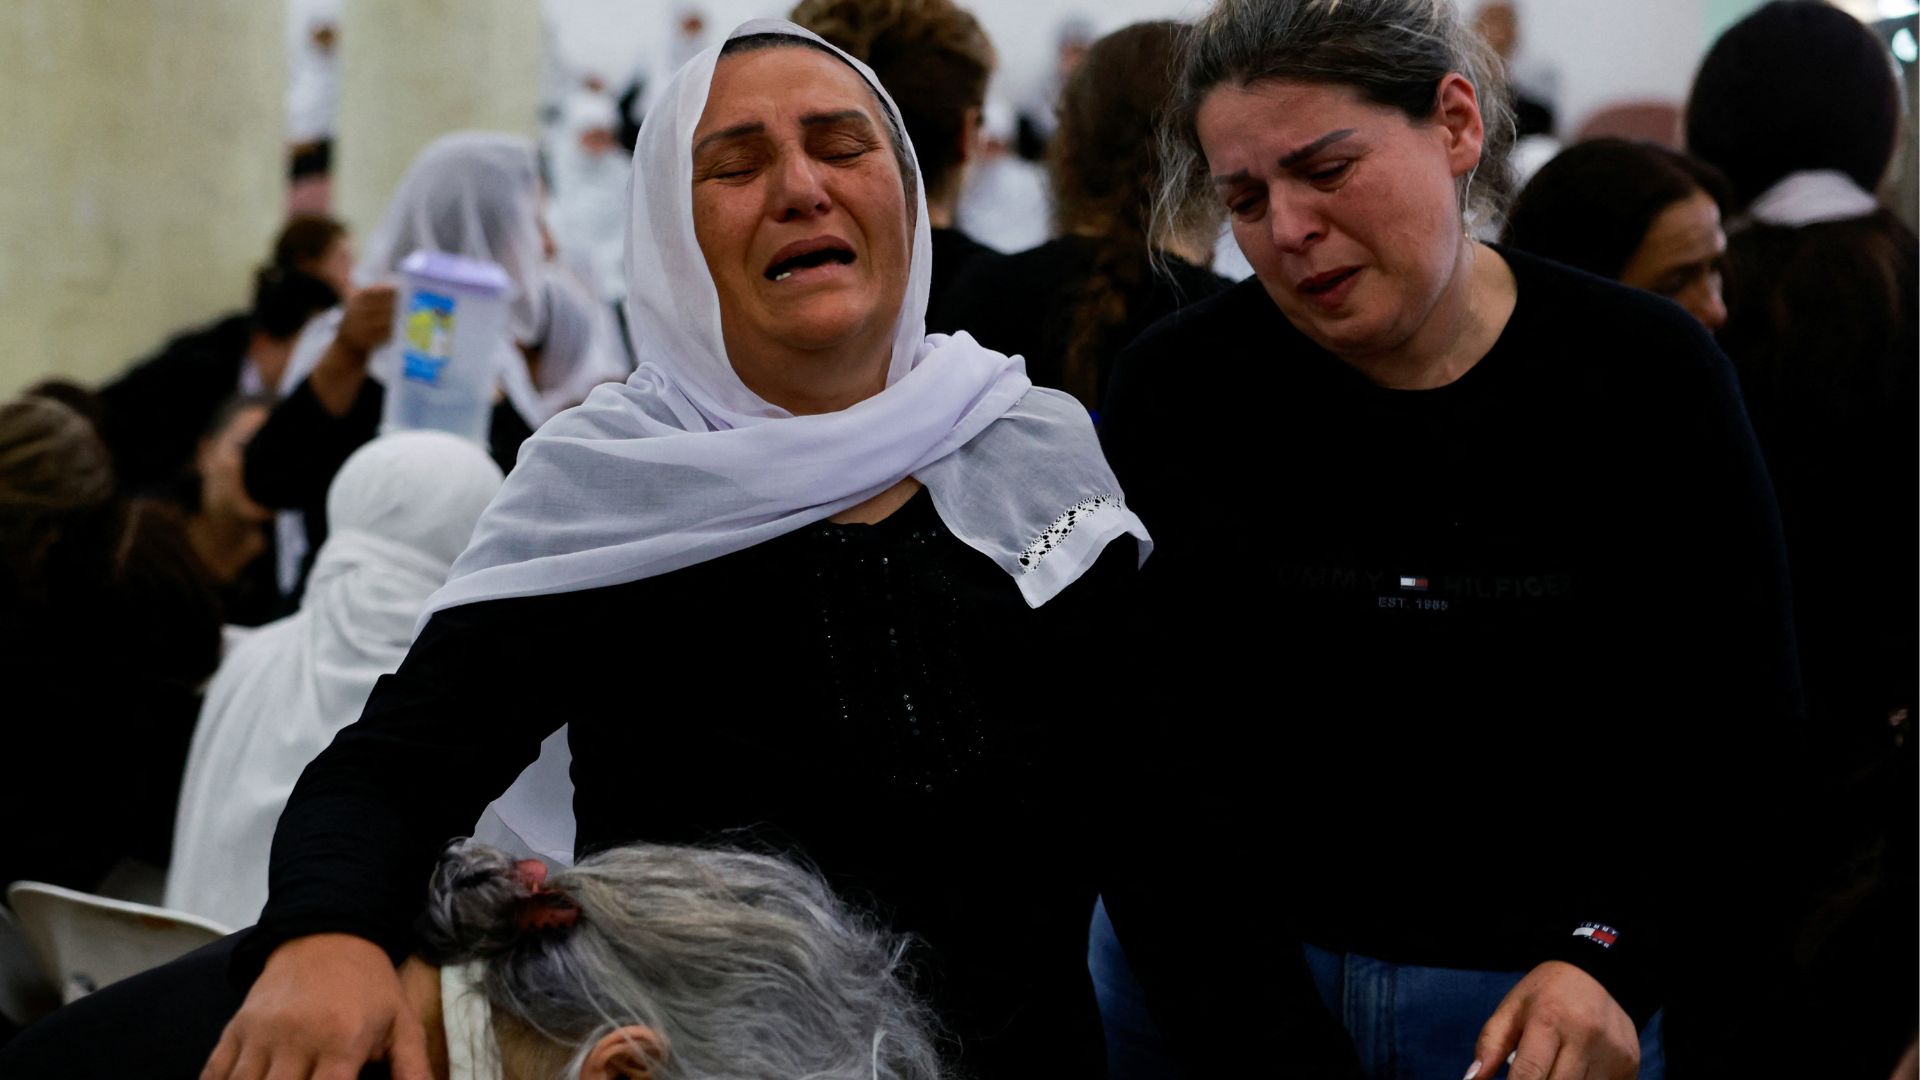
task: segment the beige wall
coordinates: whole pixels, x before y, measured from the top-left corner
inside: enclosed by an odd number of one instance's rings
[[[451,131],[476,128],[536,134],[542,33],[537,0],[347,0],[341,22],[341,89],[334,162],[335,211],[360,235],[371,229],[411,159],[433,138]]]
[[[263,259],[283,209],[284,14],[279,4],[256,0],[5,0],[0,5],[0,222],[0,397],[52,373],[89,383],[116,372],[176,329],[248,303],[250,270]]]

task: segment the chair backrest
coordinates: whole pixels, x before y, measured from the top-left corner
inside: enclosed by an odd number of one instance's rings
[[[8,899],[22,931],[48,973],[59,983],[63,1000],[68,1003],[100,987],[160,965],[229,934],[226,928],[197,916],[136,903],[114,900],[46,884],[22,881],[9,886]]]

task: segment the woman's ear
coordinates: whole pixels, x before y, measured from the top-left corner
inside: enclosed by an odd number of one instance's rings
[[[1479,163],[1485,140],[1485,128],[1475,88],[1465,76],[1456,72],[1447,74],[1441,81],[1437,90],[1434,120],[1446,133],[1449,164],[1455,177],[1467,176]]]
[[[578,1080],[652,1080],[657,1066],[665,1060],[666,1050],[663,1042],[652,1029],[643,1025],[628,1025],[608,1033],[596,1043],[583,1062]]]

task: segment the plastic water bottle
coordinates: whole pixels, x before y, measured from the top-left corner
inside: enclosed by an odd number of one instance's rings
[[[494,262],[422,249],[406,257],[400,267],[404,285],[396,305],[393,341],[399,355],[399,371],[387,381],[381,431],[435,429],[464,437],[484,446],[488,443],[494,397],[503,357],[512,350],[507,331],[507,298],[512,282],[503,268]]]

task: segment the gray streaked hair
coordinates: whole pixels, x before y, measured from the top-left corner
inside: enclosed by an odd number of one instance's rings
[[[592,1045],[622,1026],[641,1024],[656,1032],[666,1049],[653,1074],[665,1080],[939,1080],[932,1016],[906,988],[902,943],[840,902],[818,876],[779,859],[740,851],[637,845],[606,850],[552,875],[546,887],[564,893],[580,909],[577,924],[562,928],[524,929],[519,916],[531,891],[507,854],[464,839],[449,846],[435,872],[420,928],[425,958],[441,965],[477,959],[504,1055],[537,1061],[536,1069],[574,1077]]]
[[[1155,216],[1167,215],[1207,191],[1207,169],[1194,126],[1195,114],[1210,92],[1223,85],[1246,86],[1269,78],[1349,87],[1374,104],[1394,108],[1416,122],[1433,117],[1440,81],[1450,73],[1461,73],[1475,89],[1486,133],[1478,168],[1459,182],[1460,207],[1480,221],[1497,220],[1512,189],[1508,158],[1516,133],[1504,67],[1499,58],[1459,17],[1452,0],[1219,0],[1187,34],[1168,117],[1160,132],[1162,180]]]

